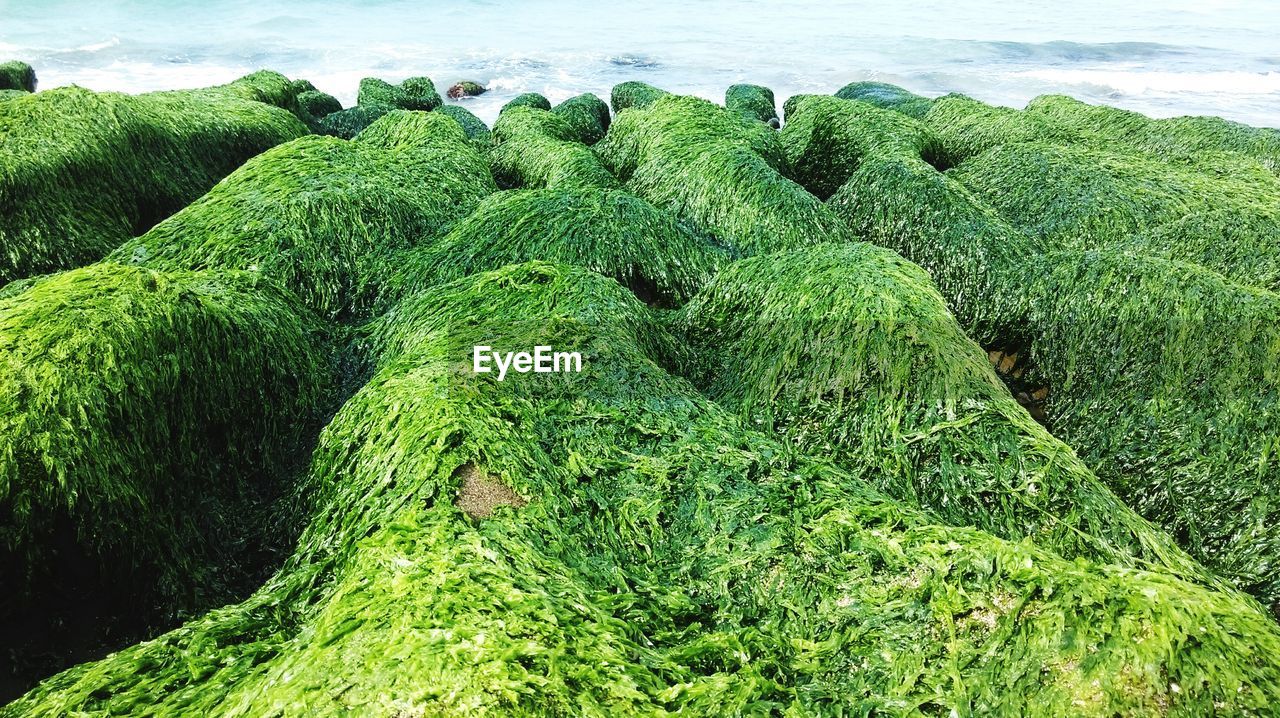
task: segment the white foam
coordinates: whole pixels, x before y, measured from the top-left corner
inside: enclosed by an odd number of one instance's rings
[[[1092,69],[1037,69],[1011,73],[1012,77],[1039,80],[1062,85],[1090,85],[1110,88],[1118,92],[1129,95],[1196,93],[1254,95],[1280,93],[1280,72],[1211,71],[1207,72],[1179,72],[1144,70]]]

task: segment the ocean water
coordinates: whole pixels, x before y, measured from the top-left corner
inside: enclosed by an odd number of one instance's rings
[[[509,97],[532,90],[557,101],[587,90],[606,98],[613,83],[637,78],[673,91],[722,100],[724,88],[740,81],[772,86],[779,100],[799,92],[830,93],[851,80],[889,81],[928,96],[959,91],[986,101],[1018,107],[1039,94],[1063,93],[1154,115],[1214,114],[1256,125],[1280,127],[1280,3],[1275,0],[1062,1],[922,0],[904,3],[833,0],[799,3],[758,0],[661,0],[647,3],[529,0],[302,2],[169,0],[90,2],[0,0],[0,59],[22,58],[36,66],[41,88],[76,84],[94,89],[136,92],[222,83],[261,67],[308,79],[348,104],[353,102],[360,77],[377,76],[394,82],[412,75],[429,75],[441,90],[460,78],[478,80],[492,91],[466,105],[489,122]]]

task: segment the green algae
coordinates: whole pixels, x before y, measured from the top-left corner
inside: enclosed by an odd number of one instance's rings
[[[738,84],[730,87],[726,90],[724,103],[727,109],[744,114],[746,116],[764,123],[776,129],[780,124],[776,109],[776,102],[773,91],[763,86],[745,84]]]
[[[500,111],[500,114],[512,109],[519,107],[527,107],[544,110],[551,110],[552,106],[549,100],[544,96],[538,93],[529,92],[521,94],[504,104]]]
[[[629,81],[615,85],[611,90],[610,103],[614,112],[618,113],[625,109],[646,107],[658,99],[671,94],[666,91],[640,81]]]
[[[111,257],[116,261],[166,269],[231,268],[255,272],[293,291],[313,310],[325,316],[348,316],[361,310],[364,293],[376,293],[377,278],[384,276],[388,255],[441,234],[475,207],[484,196],[496,190],[487,163],[454,120],[437,113],[394,111],[372,125],[353,141],[314,136],[301,138],[255,157],[196,202],[144,235],[120,247]]]
[[[244,273],[166,273],[105,263],[35,279],[0,301],[0,384],[5,398],[0,429],[0,533],[6,587],[29,603],[42,599],[26,592],[34,585],[49,589],[78,571],[74,556],[80,555],[109,593],[125,593],[145,602],[160,599],[183,604],[226,581],[217,568],[247,536],[263,535],[262,527],[237,525],[248,497],[275,482],[327,405],[330,382],[326,332],[288,297]]]
[[[1280,630],[1251,603],[1232,592],[1214,592],[1162,574],[1064,559],[1027,543],[1010,543],[973,529],[940,526],[926,514],[886,499],[858,478],[755,432],[654,363],[669,338],[644,307],[616,283],[589,272],[530,263],[476,276],[411,297],[369,329],[375,375],[326,427],[302,492],[309,498],[308,523],[294,555],[264,589],[246,601],[205,615],[168,634],[58,675],[1,712],[7,715],[142,713],[157,715],[671,715],[818,715],[940,713],[995,715],[1265,714],[1279,698]],[[502,381],[460,370],[474,342],[497,339],[516,347],[544,341],[585,353],[583,373]],[[476,520],[454,505],[462,478],[480,472],[529,501]]]
[[[587,268],[615,279],[651,303],[673,306],[688,300],[726,262],[726,255],[670,217],[642,200],[623,191],[593,188],[509,191],[490,196],[438,242],[423,245],[400,263],[391,297],[408,296],[433,285],[480,272],[537,259]]]
[[[435,111],[450,117],[459,123],[467,137],[482,147],[489,147],[492,143],[492,134],[488,126],[475,115],[468,110],[458,105],[441,105]]]
[[[578,129],[560,114],[531,107],[516,107],[502,112],[494,126],[493,135],[496,147],[488,154],[495,180],[502,188],[549,188],[556,189],[591,188],[616,188],[619,182],[592,150],[581,142]]]
[[[298,94],[298,102],[300,107],[311,116],[318,119],[342,110],[342,104],[331,95],[311,88]]]
[[[611,117],[608,105],[593,94],[587,93],[570,98],[550,109],[552,112],[565,119],[573,130],[573,139],[591,146],[602,139],[609,128]]]
[[[788,162],[776,132],[760,122],[701,99],[671,95],[658,98],[642,109],[634,109],[617,116],[607,138],[594,148],[609,169],[625,183],[625,188],[660,208],[671,212],[716,241],[746,255],[832,241],[847,241],[849,235],[843,224],[813,195],[784,175]]]
[[[0,284],[41,273],[79,266],[94,261],[198,197],[247,158],[306,133],[306,127],[286,108],[293,100],[286,77],[263,71],[221,87],[130,96],[112,93],[95,93],[75,87],[59,88],[4,101],[0,111]]]
[[[442,100],[432,81],[426,77],[411,77],[395,86],[381,79],[369,77],[361,80],[357,97],[357,105],[384,105],[403,110],[430,111],[442,105]]]
[[[34,69],[27,63],[15,60],[0,63],[0,90],[17,90],[29,93],[35,93],[37,84],[37,79]]]
[[[868,81],[859,81],[847,84],[834,94],[841,99],[856,100],[868,103],[884,109],[890,109],[918,119],[923,118],[932,107],[933,100],[910,92],[898,86],[887,83]]]

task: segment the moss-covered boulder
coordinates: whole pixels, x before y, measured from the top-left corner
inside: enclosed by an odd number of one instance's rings
[[[52,89],[0,103],[0,259],[0,284],[28,276],[92,262],[200,196],[251,156],[306,133],[308,128],[283,106],[293,103],[287,78],[265,71],[217,88],[129,96],[112,93],[96,93],[74,87]]]
[[[272,713],[344,714],[707,715],[780,711],[806,716],[929,710],[1003,716],[1262,713],[1280,699],[1280,629],[1249,600],[1151,572],[1065,559],[1030,544],[1007,542],[977,530],[939,525],[929,515],[884,498],[856,477],[755,432],[657,365],[666,336],[643,306],[614,282],[591,272],[530,263],[482,274],[410,298],[369,330],[376,373],[324,431],[304,491],[309,525],[284,568],[248,601],[198,617],[175,631],[56,676],[3,711],[35,716],[72,712],[237,715]],[[581,373],[506,377],[457,371],[477,342],[517,346],[548,343],[582,352]]]
[[[370,77],[361,80],[356,104],[370,106],[385,105],[404,110],[430,111],[440,106],[443,102],[432,81],[426,77],[411,77],[395,86],[377,78]]]
[[[611,117],[608,105],[593,94],[587,93],[570,98],[554,107],[550,110],[564,119],[572,127],[574,139],[590,146],[602,139],[609,128]]]
[[[481,95],[489,91],[484,86],[477,82],[464,80],[456,83],[450,86],[447,91],[447,96],[452,99],[459,99],[473,97]]]
[[[313,117],[319,119],[331,114],[339,112],[343,109],[341,103],[333,96],[317,90],[309,90],[298,94],[298,103],[303,110]]]
[[[676,221],[672,216],[623,191],[597,188],[514,190],[492,195],[442,239],[413,250],[410,257],[399,262],[393,297],[409,296],[422,289],[471,274],[538,259],[584,267],[616,279],[648,303],[669,306],[682,304],[710,279],[727,258],[724,253]]]
[[[493,134],[496,145],[489,155],[492,171],[499,186],[505,188],[616,188],[620,183],[592,150],[580,141],[578,129],[560,114],[531,107],[516,107],[502,112],[494,126]]]
[[[772,90],[762,86],[746,84],[736,84],[727,89],[725,95],[725,106],[729,109],[765,123],[775,129],[781,126],[776,109],[776,101]]]
[[[504,104],[500,111],[500,114],[512,109],[520,107],[526,107],[544,110],[551,110],[552,106],[549,100],[541,94],[532,92],[521,94]]]
[[[453,118],[462,128],[467,137],[480,146],[487,148],[492,144],[492,135],[488,126],[473,113],[463,107],[456,105],[442,105],[434,111]]]
[[[351,142],[316,136],[302,138],[255,157],[198,201],[112,254],[113,260],[156,268],[232,268],[254,272],[295,292],[310,307],[324,316],[347,316],[362,309],[362,291],[376,292],[376,282],[391,268],[387,263],[390,254],[441,234],[471,211],[484,196],[496,190],[484,159],[454,120],[440,113],[392,111]]]
[[[847,84],[835,93],[837,98],[866,102],[885,109],[891,109],[918,119],[923,117],[933,105],[932,100],[908,91],[901,87],[888,83],[869,81],[860,81]]]
[[[606,166],[627,183],[626,188],[658,207],[675,213],[695,228],[745,255],[831,241],[848,241],[848,229],[813,195],[784,175],[788,161],[776,133],[766,125],[703,99],[670,95],[658,98],[650,105],[618,115],[606,139],[594,147]]]
[[[244,560],[273,533],[263,522],[266,497],[279,490],[329,405],[332,384],[326,332],[294,299],[249,273],[169,273],[102,263],[25,282],[0,300],[0,384],[3,394],[0,428],[0,567],[7,592],[3,621],[30,614],[38,621],[67,618],[40,613],[49,591],[80,591],[72,602],[98,597],[100,605],[81,609],[108,615],[119,600],[137,602],[128,612],[135,619],[155,616],[157,602],[170,612],[207,607],[212,600],[226,600],[227,584],[254,574]]]
[[[34,69],[27,63],[15,60],[0,63],[0,90],[18,90],[31,93],[36,92],[37,80]]]
[[[617,113],[630,108],[642,108],[647,106],[657,99],[670,94],[666,91],[643,82],[637,81],[629,81],[615,85],[611,90],[610,103],[614,112]]]

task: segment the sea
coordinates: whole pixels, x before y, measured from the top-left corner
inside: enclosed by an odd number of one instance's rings
[[[780,102],[795,93],[831,93],[852,80],[890,81],[928,97],[957,91],[991,103],[1019,107],[1040,94],[1057,93],[1159,116],[1212,114],[1258,126],[1280,127],[1280,2],[1269,0],[1072,1],[914,0],[787,2],[776,0],[662,0],[644,3],[601,0],[383,0],[366,2],[235,0],[128,0],[100,2],[0,0],[0,60],[18,58],[35,65],[42,89],[70,84],[131,93],[219,84],[263,67],[308,80],[348,104],[354,103],[360,78],[373,75],[390,81],[427,74],[441,90],[457,80],[475,80],[491,91],[465,103],[483,119],[491,122],[504,102],[522,92],[540,92],[555,102],[586,91],[607,98],[610,87],[623,80],[642,80],[675,92],[720,100],[729,84],[748,82],[772,87]]]

